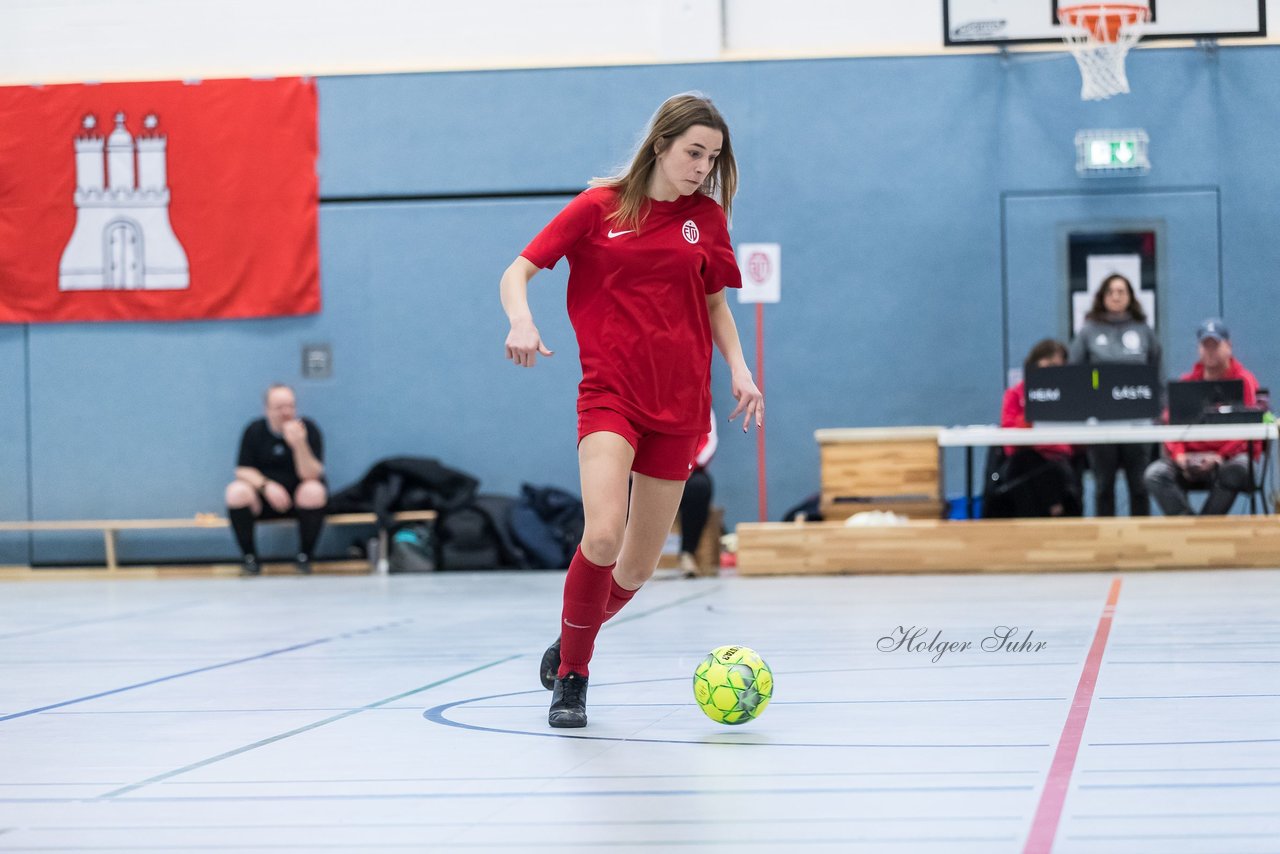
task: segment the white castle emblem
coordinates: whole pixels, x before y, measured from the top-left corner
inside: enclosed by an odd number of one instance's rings
[[[174,233],[169,220],[170,193],[166,174],[166,137],[155,132],[158,121],[154,114],[145,116],[143,134],[135,141],[124,125],[124,113],[116,113],[114,130],[106,140],[94,133],[98,120],[90,114],[82,121],[86,133],[75,140],[77,184],[74,199],[77,210],[76,226],[63,252],[59,269],[59,290],[162,290],[185,289],[190,285],[187,255]]]

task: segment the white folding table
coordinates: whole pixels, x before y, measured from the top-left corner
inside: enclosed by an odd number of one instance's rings
[[[980,425],[945,428],[938,432],[939,448],[960,447],[965,448],[965,476],[966,516],[973,519],[973,451],[974,447],[1011,446],[1118,444],[1243,440],[1249,443],[1250,483],[1254,483],[1254,452],[1256,443],[1273,441],[1278,437],[1277,423],[1208,424],[1185,425],[1099,423],[1101,424],[1040,425],[1027,428],[1006,428]],[[1250,491],[1250,512],[1256,512],[1256,494]]]

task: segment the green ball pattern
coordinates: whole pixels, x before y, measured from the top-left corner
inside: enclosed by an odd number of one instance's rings
[[[743,646],[722,646],[712,651],[697,667],[693,677],[694,696],[700,708],[714,722],[730,725],[738,725],[758,717],[767,707],[773,692],[773,674],[767,664],[755,651]]]

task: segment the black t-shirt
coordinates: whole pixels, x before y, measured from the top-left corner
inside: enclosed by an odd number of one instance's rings
[[[250,467],[258,470],[266,477],[287,487],[292,491],[300,482],[295,465],[292,450],[282,436],[272,433],[264,417],[251,422],[246,428],[241,439],[237,467]],[[314,422],[304,417],[302,421],[306,428],[308,445],[317,459],[323,461],[323,438],[320,430]]]

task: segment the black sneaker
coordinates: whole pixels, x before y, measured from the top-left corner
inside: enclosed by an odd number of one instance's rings
[[[548,690],[552,690],[557,677],[561,659],[561,639],[557,638],[555,642],[547,648],[541,660],[539,676],[543,687]]]
[[[295,566],[297,573],[306,575],[312,573],[312,568],[309,555],[303,553],[299,553],[296,558],[295,562]]]
[[[261,574],[261,568],[255,555],[249,554],[243,555],[240,573],[243,576],[256,576]]]
[[[549,726],[556,728],[576,728],[585,727],[587,723],[585,700],[588,682],[588,677],[570,671],[564,678],[557,678],[554,683],[552,701],[548,716]]]

